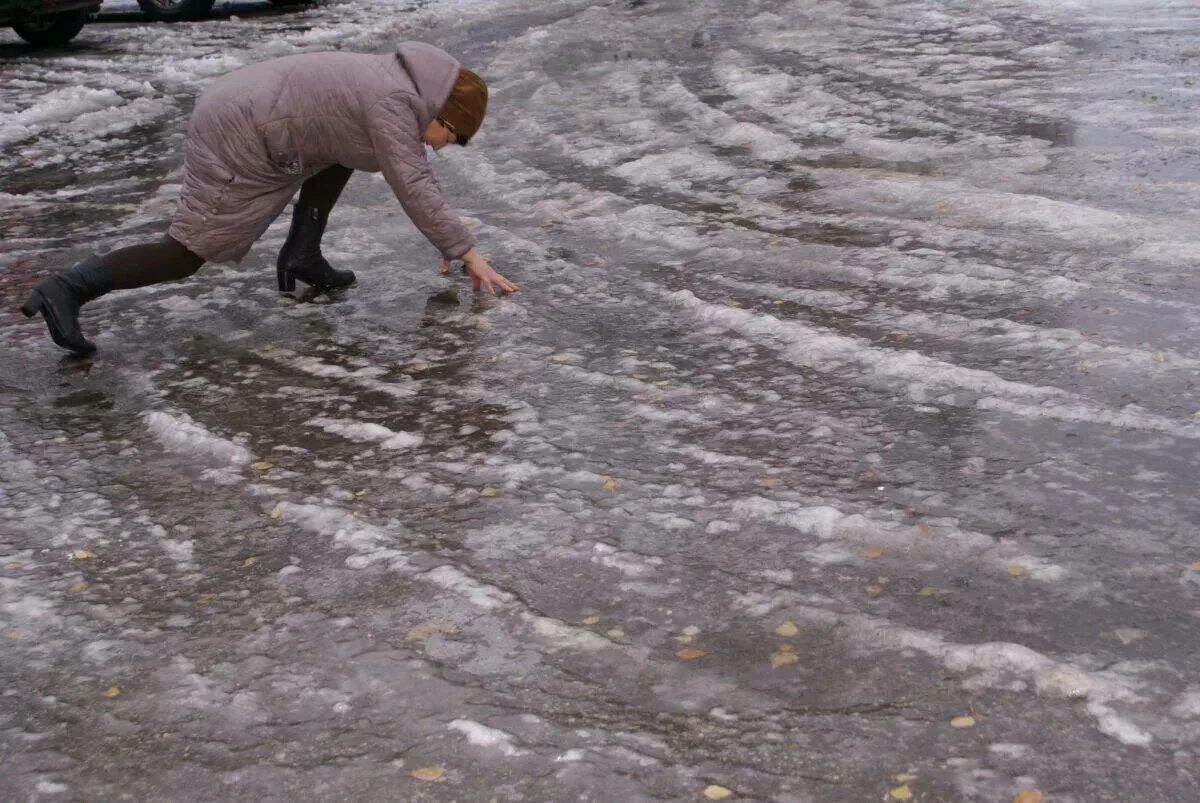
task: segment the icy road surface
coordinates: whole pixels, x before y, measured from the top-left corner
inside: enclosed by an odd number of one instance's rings
[[[288,13],[257,9],[198,24],[96,23],[69,50],[32,54],[7,34],[0,46],[0,204],[0,636],[0,798],[611,800],[749,798],[789,801],[1004,800],[1036,788],[1050,801],[1195,801],[1200,783],[1200,502],[1197,498],[1200,149],[1200,15],[1193,2],[828,1],[440,2],[415,8],[357,1]],[[88,363],[65,359],[14,307],[35,279],[87,254],[161,233],[178,188],[181,133],[196,92],[215,75],[260,58],[335,47],[381,52],[399,38],[431,39],[458,54],[493,84],[492,114],[477,142],[436,159],[444,187],[520,294],[501,300],[472,297],[460,277],[447,278],[377,176],[356,176],[334,216],[325,252],[361,283],[337,303],[298,303],[275,292],[271,269],[287,220],[282,219],[240,267],[208,266],[192,281],[106,297],[84,315],[102,350]]]

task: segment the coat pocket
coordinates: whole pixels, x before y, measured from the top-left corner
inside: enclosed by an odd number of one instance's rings
[[[278,170],[289,175],[299,175],[303,173],[305,167],[303,158],[288,121],[281,120],[265,124],[262,128],[263,139],[268,161]]]

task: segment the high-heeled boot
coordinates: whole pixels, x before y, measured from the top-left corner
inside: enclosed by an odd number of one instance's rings
[[[114,289],[112,277],[97,255],[92,255],[68,270],[49,277],[38,283],[26,298],[20,309],[29,318],[41,312],[52,338],[58,345],[79,355],[89,355],[96,350],[95,345],[83,336],[78,319],[80,306],[109,292]]]
[[[293,291],[297,278],[318,290],[326,291],[344,288],[356,283],[356,276],[351,270],[335,270],[321,254],[320,243],[328,218],[328,212],[315,207],[297,204],[294,208],[292,221],[288,236],[279,254],[277,262],[277,275],[280,292]]]

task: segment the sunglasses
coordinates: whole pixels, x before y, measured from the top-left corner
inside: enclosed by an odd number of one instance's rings
[[[468,144],[469,138],[458,133],[453,126],[446,121],[440,115],[435,119],[439,124],[451,132],[451,133],[455,138],[456,143],[461,146],[465,146]]]

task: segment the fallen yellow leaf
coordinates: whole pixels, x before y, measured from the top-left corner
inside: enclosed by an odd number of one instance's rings
[[[72,558],[76,560],[87,560],[95,558],[95,554],[89,550],[77,549],[71,553]]]
[[[915,773],[905,772],[907,773],[901,773],[894,776],[894,780],[899,783],[906,784],[919,778]]]
[[[423,640],[435,634],[453,634],[458,632],[458,628],[453,623],[432,621],[420,624],[409,630],[406,636],[406,641]]]
[[[1136,641],[1144,640],[1148,634],[1146,630],[1138,628],[1128,627],[1122,627],[1114,630],[1113,633],[1124,645]]]
[[[1012,798],[1012,803],[1042,803],[1043,799],[1043,794],[1040,790],[1034,789],[1022,789]]]
[[[618,628],[614,628],[607,631],[606,635],[611,638],[623,638],[625,635],[624,631]]]
[[[587,617],[582,620],[585,625],[592,625],[596,624],[600,621],[600,617],[596,615],[592,615]]]
[[[769,489],[774,488],[780,485],[781,481],[779,477],[771,475],[764,475],[757,480],[757,484],[761,487]]]
[[[1190,567],[1192,571],[1200,572],[1200,560],[1196,560],[1198,561],[1193,562]]]
[[[272,511],[270,515],[271,519],[280,519],[282,515],[282,507],[276,506]]]
[[[733,794],[732,790],[722,786],[713,784],[706,787],[703,792],[704,797],[711,800],[720,800],[729,798]]]
[[[1026,571],[1022,566],[1009,566],[1006,570],[1009,575],[1013,577],[1016,577],[1024,575]]]
[[[905,784],[898,787],[891,789],[889,793],[890,797],[894,800],[901,801],[907,801],[912,799],[913,795],[907,784]]]
[[[255,556],[251,556],[246,558],[243,562],[243,566],[248,567],[254,565],[259,559]]]
[[[784,622],[775,629],[775,633],[780,636],[790,638],[794,637],[799,634],[799,629],[794,622],[789,620]]]
[[[486,497],[493,497],[499,494],[497,489],[489,487],[485,487],[480,491],[480,495]]]
[[[354,493],[355,498],[363,498],[367,494],[367,490],[359,490]]]
[[[111,699],[118,697],[121,693],[120,689],[115,686],[110,687],[101,693],[102,698]]]
[[[940,596],[943,592],[938,588],[930,586],[926,586],[919,590],[918,595],[922,597]]]
[[[682,660],[689,661],[697,659],[705,655],[704,651],[693,647],[683,647],[676,652],[675,655]]]
[[[798,655],[793,652],[789,652],[777,651],[770,656],[771,668],[776,669],[785,666],[794,664],[798,662]]]
[[[976,721],[972,716],[966,715],[956,716],[950,720],[950,727],[961,729],[973,727],[976,723]]]
[[[609,491],[615,491],[620,485],[619,481],[613,478],[609,478],[604,481],[602,486],[604,490]]]
[[[206,605],[210,603],[215,597],[215,595],[207,594],[198,597],[196,601],[198,605]]]
[[[79,582],[69,587],[68,591],[72,593],[79,593],[87,589],[88,585],[86,582]]]
[[[258,461],[251,464],[252,469],[259,472],[264,472],[272,468],[273,464],[267,461]]]
[[[871,585],[866,587],[866,592],[869,596],[874,597],[880,596],[883,592],[883,588],[877,585]]]
[[[787,653],[794,653],[796,650],[795,646],[791,644],[786,643],[782,644],[777,648],[778,652]]]
[[[415,769],[409,772],[409,775],[414,778],[425,781],[435,781],[443,777],[445,773],[443,767],[424,767]]]
[[[875,547],[869,547],[861,553],[864,557],[871,559],[876,559],[882,556],[884,553],[882,549]]]

